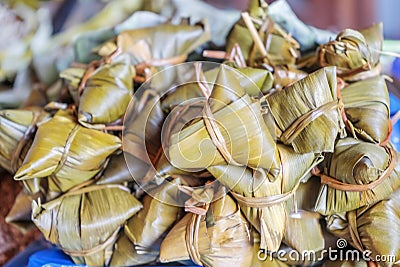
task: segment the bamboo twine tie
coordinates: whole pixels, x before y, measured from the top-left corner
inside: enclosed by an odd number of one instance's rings
[[[313,169],[316,166],[324,159],[321,155],[315,159],[313,163],[298,180],[297,182],[291,190],[285,193],[264,197],[247,197],[231,191],[231,193],[238,203],[248,207],[255,208],[264,208],[273,206],[284,202],[291,198],[295,193],[300,185],[302,181]]]
[[[202,71],[200,63],[195,63],[195,68],[196,72],[197,82],[202,92],[206,99],[203,111],[203,118],[206,128],[211,140],[221,155],[227,163],[233,165],[238,166],[242,166],[244,165],[235,161],[229,149],[226,141],[221,131],[218,126],[213,114],[209,102],[212,89],[208,85],[208,84]]]
[[[341,110],[343,107],[343,102],[339,99],[327,103],[317,108],[311,110],[298,118],[284,131],[280,137],[280,140],[285,144],[291,144],[298,135],[312,122],[321,116],[328,112],[335,110]]]
[[[324,174],[319,174],[321,178],[321,184],[325,184],[331,188],[351,192],[361,192],[365,191],[372,190],[378,186],[383,182],[390,176],[396,165],[397,161],[397,156],[396,152],[392,149],[387,147],[384,147],[389,155],[389,162],[387,167],[381,174],[378,179],[368,184],[361,184],[363,185],[355,184],[349,184],[341,182],[336,179]]]

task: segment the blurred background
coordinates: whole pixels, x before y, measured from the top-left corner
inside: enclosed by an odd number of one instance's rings
[[[332,30],[337,32],[345,28],[361,29],[372,25],[377,22],[383,22],[384,26],[385,39],[400,39],[400,30],[398,26],[397,14],[400,9],[400,1],[396,0],[286,0],[288,2],[300,19],[306,23],[319,28]],[[53,22],[55,25],[54,30],[58,31],[70,26],[76,21],[76,18],[82,19],[89,18],[96,10],[100,10],[106,1],[92,0],[55,0],[50,5],[54,12]],[[202,0],[221,9],[231,9],[246,10],[248,0]],[[276,0],[266,0],[270,4]],[[94,12],[87,13],[88,8]],[[68,12],[69,18],[65,18]]]
[[[346,28],[361,29],[369,26],[377,22],[383,22],[384,28],[385,38],[390,39],[400,39],[400,31],[397,16],[400,9],[400,1],[396,0],[287,0],[287,1],[301,20],[316,27],[336,31]],[[245,10],[248,1],[244,0],[204,0],[220,8],[233,8]],[[274,2],[273,0],[267,0],[268,4]]]

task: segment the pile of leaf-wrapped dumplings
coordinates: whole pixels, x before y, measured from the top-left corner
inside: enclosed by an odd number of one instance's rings
[[[379,61],[379,54],[382,48],[382,24],[360,31],[346,29],[338,34],[336,39],[306,47],[269,12],[269,6],[262,0],[251,0],[248,9],[232,27],[226,39],[225,51],[209,50],[213,24],[206,21],[159,21],[152,26],[123,31],[110,39],[97,43],[101,38],[92,38],[91,61],[72,65],[59,74],[63,87],[58,99],[45,105],[0,111],[0,166],[10,172],[24,186],[6,220],[25,230],[33,222],[50,242],[59,247],[77,263],[92,266],[124,266],[176,262],[206,266],[277,266],[322,264],[327,257],[322,250],[335,247],[337,238],[345,238],[355,249],[371,251],[371,261],[378,255],[395,255],[396,261],[400,261],[400,201],[400,166],[397,153],[389,142],[391,130],[388,91]],[[276,251],[287,253],[313,251],[322,256],[306,261],[302,259],[283,262],[273,257]],[[258,258],[260,250],[270,256],[265,262]],[[326,266],[348,266],[349,262],[339,261]],[[395,266],[396,262],[380,262],[384,266]],[[303,29],[305,25],[291,25]]]

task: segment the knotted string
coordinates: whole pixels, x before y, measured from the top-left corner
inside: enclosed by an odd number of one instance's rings
[[[316,165],[317,166],[320,162],[322,162],[324,158],[322,156],[318,156],[311,165],[297,181],[293,188],[287,192],[280,194],[264,197],[247,197],[234,192],[231,192],[234,198],[241,204],[248,207],[255,208],[264,208],[273,206],[282,203],[286,201],[294,195],[300,185],[303,181],[303,179],[309,175]]]
[[[260,248],[265,250],[267,247],[267,241],[265,236],[269,234],[269,230],[265,221],[263,213],[265,208],[284,203],[284,202],[293,197],[294,197],[295,193],[305,177],[311,173],[315,166],[322,162],[323,158],[322,156],[318,156],[311,165],[305,172],[297,181],[297,182],[291,190],[282,194],[264,197],[247,197],[239,194],[235,192],[231,191],[231,193],[236,200],[241,205],[253,208],[257,208],[261,210],[259,211],[260,229]]]
[[[201,256],[199,251],[198,240],[198,239],[200,224],[202,216],[198,214],[191,214],[191,217],[188,224],[187,223],[186,232],[186,236],[185,240],[189,255],[193,262],[198,265],[203,266],[203,264],[201,261]]]
[[[397,156],[396,152],[392,149],[387,147],[384,147],[386,151],[389,155],[389,160],[387,168],[383,171],[379,178],[372,182],[368,184],[349,184],[341,182],[336,179],[322,173],[316,174],[321,177],[321,183],[326,185],[332,188],[344,191],[353,192],[361,192],[369,190],[373,190],[375,188],[388,178],[391,174],[395,167],[397,162]]]
[[[296,119],[294,123],[293,123],[281,134],[280,139],[284,144],[291,144],[294,140],[310,123],[326,113],[335,110],[343,110],[343,103],[339,97],[339,99],[327,103],[317,108],[313,109]]]
[[[203,118],[206,128],[211,140],[221,155],[228,164],[238,166],[242,166],[244,165],[235,161],[232,155],[229,150],[227,143],[223,135],[218,126],[213,114],[211,110],[210,104],[209,102],[212,89],[208,86],[208,82],[205,79],[204,74],[202,74],[201,63],[195,63],[196,77],[197,75],[197,82],[206,99],[203,111]]]
[[[345,110],[345,109],[344,105],[341,111],[342,119],[345,125],[347,130],[351,133],[354,138],[357,139],[357,135],[355,131],[355,128],[351,121],[348,120]],[[388,134],[386,138],[379,143],[379,145],[384,147],[389,143],[393,128],[393,125],[397,122],[389,119],[388,124]],[[337,76],[337,86],[338,98],[342,99],[341,98],[341,93],[340,93],[342,89],[345,89],[348,84],[341,78]],[[390,79],[389,77],[385,77],[385,79]]]
[[[50,210],[56,209],[54,208],[59,205],[64,198],[71,196],[83,194],[98,190],[116,188],[130,193],[130,190],[126,187],[121,185],[113,184],[107,184],[103,185],[96,185],[89,187],[81,188],[77,190],[67,192],[58,198],[47,203],[46,204],[47,209]],[[101,251],[110,246],[114,243],[118,237],[119,232],[120,228],[119,226],[107,239],[106,241],[90,249],[76,251],[72,250],[64,249],[62,250],[71,256],[88,256]],[[39,207],[41,206],[41,202],[39,197],[38,202]]]
[[[121,49],[117,48],[115,51],[108,56],[104,57],[100,60],[96,60],[91,62],[88,66],[79,84],[78,89],[78,95],[81,96],[88,80],[92,75],[94,71],[102,65],[105,64],[110,64],[113,58],[114,58],[121,53]]]

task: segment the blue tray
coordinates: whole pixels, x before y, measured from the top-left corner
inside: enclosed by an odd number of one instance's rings
[[[391,137],[390,139],[397,151],[400,151],[400,122],[399,122],[394,125],[393,126]],[[390,102],[390,115],[392,116],[397,113],[400,109],[400,99],[398,98],[394,95],[390,93],[389,92]],[[392,65],[392,75],[396,77],[396,78],[400,80],[400,59],[398,58],[396,59],[395,59]]]
[[[29,257],[28,267],[85,267],[85,265],[77,265],[73,262],[69,256],[64,253],[59,249],[55,247],[50,248],[42,250],[37,252],[33,254]],[[184,266],[191,267],[199,267],[194,265],[174,265],[169,264],[165,265],[151,265],[151,267],[163,267],[167,266],[172,267],[180,267]],[[147,266],[146,264],[141,266]]]

